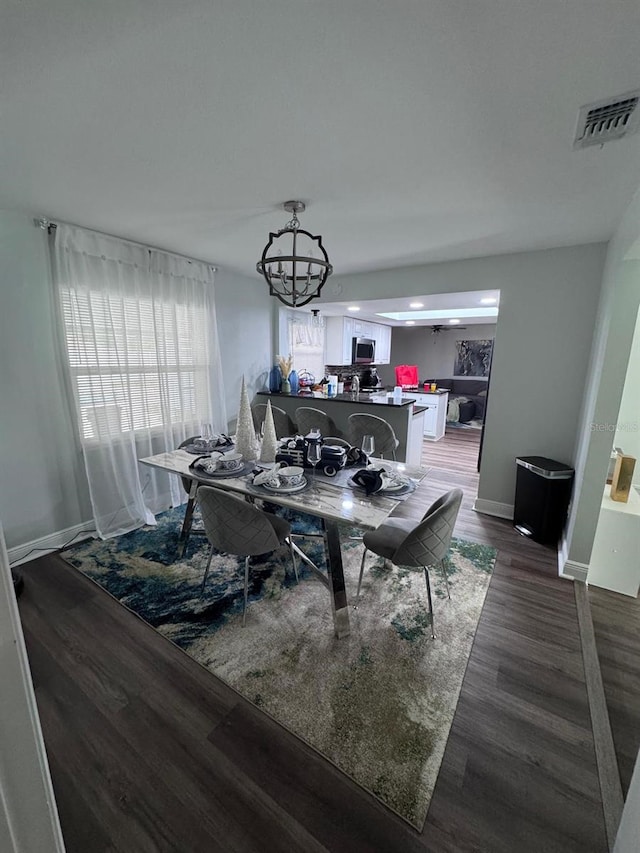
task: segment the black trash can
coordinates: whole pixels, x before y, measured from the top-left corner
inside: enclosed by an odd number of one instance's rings
[[[557,544],[562,534],[566,521],[574,475],[574,469],[564,464],[548,458],[538,456],[516,457],[517,470],[514,515],[514,526],[518,532],[542,544]]]

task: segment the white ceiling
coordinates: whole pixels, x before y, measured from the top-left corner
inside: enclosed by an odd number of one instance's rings
[[[478,291],[423,295],[424,296],[381,299],[352,302],[333,302],[311,303],[300,311],[308,313],[318,308],[321,316],[351,316],[360,319],[398,327],[405,326],[408,319],[414,320],[412,325],[421,326],[444,325],[448,327],[450,319],[460,319],[460,327],[472,324],[496,324],[498,315],[500,294],[499,290]],[[383,316],[391,312],[397,312],[403,314],[399,319]],[[474,312],[483,312],[484,316],[468,316]],[[481,301],[489,299],[496,300],[490,304],[485,304]],[[419,303],[423,303],[421,308],[412,308]]]
[[[640,135],[574,153],[572,144],[578,108],[586,102],[623,93],[640,85],[640,4],[635,0],[400,0],[216,0],[107,0],[6,0],[0,13],[0,204],[147,242],[252,274],[270,229],[279,229],[288,217],[276,207],[290,197],[310,202],[302,226],[322,235],[337,273],[609,239],[640,180]]]

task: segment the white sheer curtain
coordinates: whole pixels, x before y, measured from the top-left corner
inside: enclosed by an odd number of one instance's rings
[[[185,438],[200,432],[201,424],[208,423],[221,433],[227,426],[214,304],[213,271],[209,266],[72,226],[58,225],[53,242],[53,267],[72,389],[96,527],[102,538],[118,535],[146,523],[154,523],[153,512],[180,504],[185,498],[178,478],[137,464],[139,458],[175,448]]]
[[[311,315],[303,313],[295,314],[289,311],[288,320],[288,333],[289,351],[293,357],[293,367],[298,373],[306,371],[312,374],[318,382],[324,377],[325,328],[313,325]]]

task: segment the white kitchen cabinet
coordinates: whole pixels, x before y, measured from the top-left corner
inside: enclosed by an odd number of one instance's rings
[[[405,392],[405,396],[415,400],[417,405],[426,407],[427,411],[424,414],[424,437],[427,439],[437,441],[445,435],[447,409],[448,405],[448,393],[422,394],[424,393]]]
[[[354,329],[353,321],[351,317],[326,317],[326,340],[325,363],[328,365],[350,365],[352,362],[352,338],[357,335]]]
[[[383,324],[375,324],[375,333],[374,337],[376,341],[376,364],[390,364],[391,340],[391,327]]]
[[[329,365],[352,365],[352,342],[354,337],[369,338],[376,342],[376,353],[375,364],[386,364],[390,363],[391,327],[364,321],[350,317],[327,317],[326,322],[326,342],[325,363]]]

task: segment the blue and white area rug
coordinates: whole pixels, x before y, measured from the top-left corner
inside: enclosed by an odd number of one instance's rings
[[[419,830],[424,824],[496,556],[494,548],[454,539],[449,561],[451,601],[438,572],[432,571],[437,640],[431,640],[423,572],[394,567],[386,569],[381,559],[368,555],[359,608],[350,610],[351,636],[340,641],[334,636],[328,591],[312,573],[300,567],[300,584],[296,582],[286,547],[252,565],[246,626],[242,627],[243,561],[231,556],[215,555],[203,599],[198,596],[209,550],[204,536],[192,536],[184,559],[176,558],[183,510],[179,508],[159,516],[157,528],[145,528],[109,541],[94,540],[71,547],[62,556],[204,666],[313,747]],[[354,602],[363,544],[348,537],[356,531],[343,528],[342,547],[348,597]],[[317,524],[311,517],[278,510],[291,519],[295,531],[308,532]],[[300,545],[319,566],[324,564],[321,544],[308,539]]]

